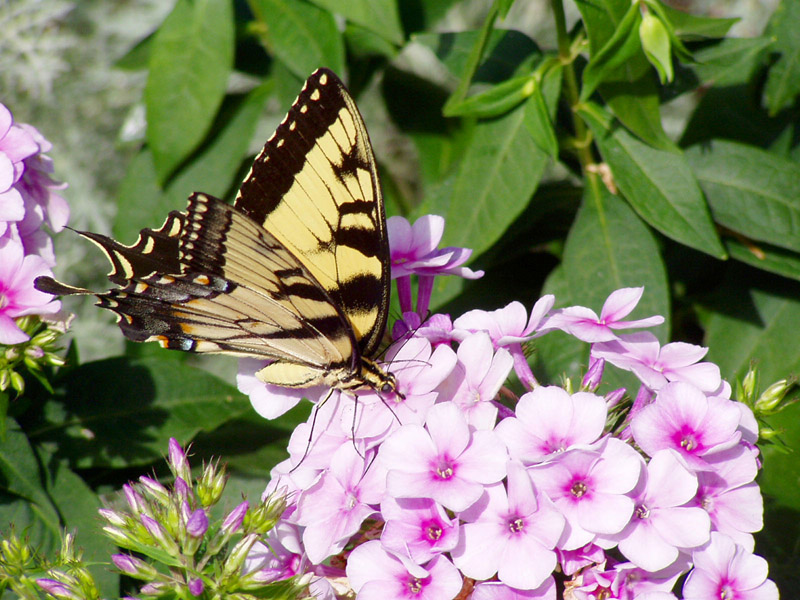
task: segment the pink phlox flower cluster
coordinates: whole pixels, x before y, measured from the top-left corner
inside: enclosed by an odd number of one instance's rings
[[[547,319],[546,327],[559,329],[585,342],[591,343],[612,341],[618,339],[615,329],[628,329],[649,327],[659,325],[664,322],[664,318],[658,315],[638,320],[626,321],[621,320],[632,312],[638,303],[644,291],[643,287],[636,288],[624,288],[617,290],[610,294],[603,306],[599,318],[595,312],[588,308],[580,306],[569,307],[557,310]]]
[[[50,144],[33,126],[15,123],[8,108],[0,103],[0,344],[17,344],[28,340],[29,336],[16,325],[15,319],[27,315],[54,315],[60,311],[60,303],[51,296],[37,291],[33,286],[34,278],[43,275],[52,275],[51,268],[56,264],[51,237],[40,228],[46,223],[53,232],[62,230],[69,218],[69,208],[65,201],[56,191],[67,187],[51,179],[52,161],[44,153],[52,149]]]
[[[762,526],[763,502],[756,483],[758,427],[751,410],[730,398],[731,389],[714,364],[700,362],[706,349],[679,343],[661,346],[651,333],[634,333],[592,343],[592,360],[579,392],[535,382],[521,345],[556,329],[594,332],[599,340],[603,330],[658,324],[659,318],[622,322],[638,300],[642,290],[631,289],[612,294],[598,323],[564,325],[566,312],[552,312],[553,296],[541,298],[529,314],[519,302],[495,311],[472,310],[451,321],[448,315],[435,315],[424,321],[417,312],[408,313],[393,329],[393,341],[382,365],[396,376],[398,394],[359,391],[356,395],[316,388],[304,392],[316,405],[309,420],[296,429],[289,443],[290,458],[275,467],[268,491],[285,488],[289,505],[283,519],[295,534],[289,552],[278,550],[270,573],[304,573],[348,583],[358,598],[450,600],[460,593],[471,600],[554,599],[563,585],[577,600],[605,598],[663,600],[676,597],[675,583],[689,572],[688,581],[708,581],[712,568],[694,562],[718,535],[734,545],[738,563],[755,571],[727,585],[763,590],[765,600],[776,598],[753,553],[753,533]],[[274,415],[295,404],[301,394],[260,384],[255,376],[261,362],[240,373],[239,381],[262,414]],[[630,371],[640,379],[633,406],[628,409],[626,389],[617,389],[603,397],[595,394],[606,372],[614,367]],[[515,397],[505,383],[512,369],[527,389],[513,405],[499,400]]]

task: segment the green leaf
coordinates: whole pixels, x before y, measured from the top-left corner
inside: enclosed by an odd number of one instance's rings
[[[0,530],[5,531],[12,523],[17,533],[26,535],[33,546],[40,547],[46,552],[58,547],[62,523],[45,487],[48,474],[42,472],[39,461],[27,437],[14,420],[8,418],[6,438],[0,446],[0,473],[2,477],[2,487],[0,491]]]
[[[716,222],[744,236],[795,251],[800,251],[800,206],[797,201],[800,196],[800,166],[778,155],[750,146],[724,140],[715,140],[711,143],[688,148],[686,155],[706,195]]]
[[[776,39],[772,51],[780,52],[781,56],[769,70],[764,93],[769,113],[773,116],[783,109],[791,105],[800,92],[800,31],[797,26],[800,21],[800,3],[796,0],[783,0],[773,14],[765,34]]]
[[[461,101],[447,104],[443,112],[446,117],[463,116],[490,117],[498,116],[509,111],[534,94],[537,87],[535,79],[532,75],[527,75],[513,78],[493,86],[487,90],[468,97]]]
[[[402,45],[405,38],[399,14],[396,0],[314,0],[314,3],[332,13],[341,15],[347,19],[372,31],[389,41],[398,46]]]
[[[101,467],[122,468],[150,463],[162,456],[170,436],[187,443],[200,431],[210,431],[250,410],[250,403],[234,387],[207,373],[175,361],[165,361],[149,358],[138,360],[114,358],[84,364],[70,372],[63,381],[66,415],[55,411],[59,406],[52,406],[49,426],[38,432],[37,439],[57,442],[61,455],[68,458],[73,466],[78,468]]]
[[[769,426],[781,432],[780,438],[792,451],[783,453],[776,447],[769,445],[760,446],[763,467],[759,474],[759,482],[762,493],[772,501],[765,508],[769,511],[776,504],[783,507],[791,507],[800,512],[800,496],[797,492],[797,483],[800,479],[800,461],[797,457],[797,450],[800,446],[800,403],[796,403],[785,410],[767,419]],[[787,563],[786,570],[796,577],[796,557],[791,551],[797,548],[798,539],[796,537],[783,547],[784,553],[780,552],[781,548],[773,548],[775,554],[782,554]],[[796,530],[798,520],[796,514],[791,521],[783,521],[780,525],[776,524],[771,529],[776,533],[787,529]],[[770,560],[770,577],[774,578],[774,562]],[[786,586],[784,597],[790,597],[792,587]]]
[[[134,241],[142,228],[160,226],[169,210],[184,210],[188,196],[197,190],[222,198],[231,188],[247,152],[260,115],[273,87],[271,83],[266,83],[251,92],[237,103],[229,102],[224,105],[211,138],[195,158],[175,175],[163,191],[158,184],[154,161],[151,153],[146,147],[132,160],[119,190],[117,215],[114,226],[114,234],[118,239]]]
[[[65,529],[75,532],[75,545],[82,549],[83,557],[99,588],[103,597],[112,597],[118,595],[120,574],[110,568],[110,556],[119,549],[107,536],[100,534],[101,526],[97,511],[102,506],[97,496],[78,475],[73,472],[62,462],[53,461],[55,470],[51,492],[63,520]]]
[[[233,63],[234,49],[234,23],[232,2],[228,0],[178,0],[173,10],[155,35],[150,48],[149,73],[144,95],[148,122],[147,139],[153,153],[159,182],[163,183],[207,135],[223,98]]]
[[[565,271],[569,301],[598,310],[611,292],[619,288],[645,286],[645,292],[631,319],[661,314],[666,320],[662,326],[649,329],[664,343],[670,329],[670,299],[665,268],[655,237],[624,201],[613,195],[599,182],[599,178],[593,177],[587,181],[582,205],[566,240],[562,264]]]
[[[250,5],[258,21],[263,24],[265,31],[262,37],[265,46],[297,76],[303,80],[319,67],[325,66],[337,73],[344,73],[344,47],[341,35],[331,12],[300,0],[250,0]]]
[[[545,75],[542,85],[536,85],[533,93],[525,104],[524,124],[536,145],[554,159],[558,157],[559,146],[553,123],[555,108],[561,87],[562,68],[558,67],[549,70]]]
[[[759,64],[762,51],[773,43],[768,37],[757,37],[755,38],[727,38],[714,45],[700,49],[694,53],[696,62],[693,69],[700,83],[719,86],[741,85],[746,83],[750,78],[754,70]]]
[[[427,205],[417,210],[417,214],[428,212],[444,215],[447,223],[443,244],[473,248],[476,256],[491,246],[525,208],[541,178],[548,159],[546,154],[536,146],[524,126],[524,110],[518,109],[501,118],[477,124],[470,142],[453,177],[452,185],[443,185]]]
[[[670,152],[650,147],[637,139],[621,127],[608,124],[599,107],[588,108],[579,112],[592,129],[603,159],[610,167],[616,184],[625,198],[643,219],[667,236],[679,242],[718,258],[725,258],[726,254],[717,234],[703,195],[685,158],[680,152]]]
[[[531,62],[541,53],[535,43],[528,36],[513,30],[494,29],[490,33],[481,63],[472,80],[499,83],[513,76],[520,64]],[[458,32],[436,33],[421,33],[413,35],[413,43],[421,45],[431,51],[451,74],[458,77],[462,75],[467,67],[472,49],[478,41],[481,32],[476,30]]]
[[[667,16],[675,31],[675,33],[685,39],[720,38],[724,37],[732,26],[741,19],[735,18],[716,18],[694,15],[687,12],[671,8],[670,6],[660,3],[659,7],[662,13]]]
[[[797,347],[797,332],[800,328],[800,285],[785,285],[785,280],[765,285],[757,279],[752,270],[738,269],[729,277],[724,286],[719,287],[715,296],[706,300],[705,307],[712,311],[705,322],[706,337],[704,343],[710,347],[707,359],[719,365],[722,373],[730,380],[743,377],[753,362],[757,363],[761,381],[770,383],[800,371],[800,354],[786,350]]]
[[[625,16],[617,26],[613,36],[597,52],[593,52],[590,60],[583,72],[583,84],[580,96],[581,101],[586,101],[602,82],[612,82],[619,79],[621,70],[628,65],[632,58],[642,53],[642,47],[639,35],[639,26],[642,20],[640,10],[637,4],[631,4]]]
[[[726,247],[732,258],[762,270],[800,281],[800,255],[794,252],[768,244],[761,243],[757,245],[744,243],[734,238],[725,240]]]

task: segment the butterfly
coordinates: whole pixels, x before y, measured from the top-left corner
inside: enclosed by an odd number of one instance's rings
[[[204,353],[220,353],[271,360],[256,376],[265,383],[297,388],[321,385],[352,392],[368,388],[388,394],[396,390],[396,378],[374,361],[386,327],[389,306],[390,260],[384,209],[375,159],[364,122],[351,95],[333,71],[321,68],[310,76],[289,112],[257,156],[232,205],[204,193],[191,194],[186,212],[171,211],[160,229],[142,229],[135,245],[127,246],[98,233],[77,232],[103,249],[113,268],[107,278],[119,287],[98,293],[39,276],[35,288],[54,295],[93,294],[99,299],[97,305],[115,312],[123,334],[133,341],[155,341],[165,348]]]

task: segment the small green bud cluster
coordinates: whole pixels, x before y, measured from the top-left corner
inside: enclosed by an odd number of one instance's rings
[[[60,349],[57,345],[61,332],[54,328],[49,327],[36,316],[25,316],[16,320],[16,324],[26,333],[30,336],[29,340],[21,343],[7,346],[0,345],[0,393],[12,388],[17,394],[23,393],[25,388],[25,380],[22,372],[23,368],[42,381],[41,372],[45,366],[63,366],[64,360],[58,353]]]

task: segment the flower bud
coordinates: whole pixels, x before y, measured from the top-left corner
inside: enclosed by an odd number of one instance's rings
[[[237,532],[241,528],[245,516],[249,508],[249,501],[243,501],[226,516],[222,524],[221,531],[226,535],[231,535]]]
[[[208,517],[204,509],[199,508],[192,512],[187,521],[186,530],[190,536],[198,538],[202,537],[208,529],[209,522]]]
[[[42,590],[60,600],[81,600],[81,596],[77,594],[75,590],[71,586],[53,579],[45,578],[36,579],[36,583]]]
[[[755,403],[754,410],[757,414],[769,414],[776,411],[786,396],[789,391],[795,387],[795,382],[791,380],[783,379],[772,384],[763,392]]]
[[[671,53],[671,44],[669,34],[664,24],[658,17],[648,12],[644,14],[639,29],[639,36],[647,58],[657,71],[662,84],[672,81],[674,76]]]
[[[275,525],[285,510],[286,506],[285,496],[271,494],[258,505],[247,513],[244,522],[245,531],[254,531],[263,534],[271,530]]]
[[[113,554],[111,557],[112,561],[117,568],[125,574],[135,578],[150,581],[154,580],[159,576],[159,572],[150,564],[136,557],[125,554]]]
[[[223,567],[222,578],[229,578],[234,576],[238,577],[242,569],[244,562],[256,541],[258,541],[260,534],[256,533],[250,533],[243,537],[232,549],[225,562]]]
[[[605,398],[607,409],[611,409],[619,403],[624,397],[626,393],[626,388],[619,388],[606,394],[604,398]]]
[[[104,518],[112,525],[120,528],[128,526],[128,520],[124,516],[117,512],[111,509],[106,508],[98,509],[98,513]]]
[[[216,462],[212,462],[204,466],[203,472],[198,480],[196,490],[197,496],[202,506],[207,507],[214,505],[219,501],[227,481],[227,473],[224,465],[220,468]]]
[[[604,370],[605,360],[601,358],[597,359],[592,358],[590,361],[590,365],[586,373],[583,378],[581,386],[583,390],[592,392],[597,389],[601,382]]]
[[[742,398],[739,399],[750,406],[753,406],[753,401],[755,397],[758,379],[758,374],[757,370],[751,367],[746,374],[741,383],[741,390]]]
[[[185,482],[191,481],[191,472],[189,463],[185,452],[178,442],[175,438],[170,438],[168,447],[169,453],[168,464],[173,475],[177,478],[181,478]]]
[[[188,588],[191,595],[196,597],[201,595],[204,590],[204,584],[202,579],[198,578],[193,578],[188,581]]]
[[[169,492],[166,487],[157,481],[147,476],[140,476],[139,481],[143,487],[143,491],[147,493],[150,496],[154,498],[164,507],[169,501],[170,497]]]
[[[144,499],[132,485],[128,484],[123,484],[123,491],[129,506],[134,516],[137,516],[141,514],[147,514],[152,516],[152,514]]]
[[[11,387],[21,395],[24,391],[25,387],[25,383],[24,379],[20,374],[15,371],[10,371]]]
[[[9,565],[12,565],[22,570],[31,558],[32,554],[31,549],[28,544],[19,539],[13,529],[5,540],[4,538],[0,543],[0,550],[2,553],[3,562]]]
[[[170,554],[177,555],[180,550],[174,539],[169,536],[164,528],[160,523],[146,515],[141,515],[140,521],[154,541]]]

